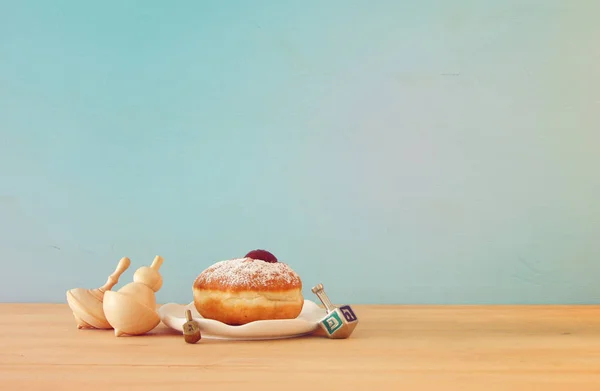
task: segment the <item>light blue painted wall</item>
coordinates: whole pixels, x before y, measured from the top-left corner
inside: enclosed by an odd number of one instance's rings
[[[122,256],[129,256],[133,263],[116,288],[130,281],[135,268],[150,263],[155,254],[164,255],[164,284],[157,301],[190,302],[193,278],[213,262],[242,255],[254,248],[267,248],[302,274],[309,298],[311,286],[322,281],[334,301],[354,303],[595,303],[600,301],[600,49],[600,1],[331,1],[24,1],[0,1],[0,259],[2,263],[0,301],[64,302],[67,288],[101,286]]]

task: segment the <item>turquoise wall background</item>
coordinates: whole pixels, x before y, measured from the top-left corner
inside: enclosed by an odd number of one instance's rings
[[[0,1],[0,257],[2,264],[1,301],[64,302],[67,288],[101,286],[123,255],[133,261],[115,289],[131,281],[134,270],[162,254],[164,285],[157,295],[158,302],[190,302],[193,278],[213,262],[243,255],[253,248],[267,248],[302,275],[307,298],[314,283],[323,282],[333,301],[353,303],[593,303],[600,301],[600,44],[600,1],[586,1],[311,1],[19,1]]]

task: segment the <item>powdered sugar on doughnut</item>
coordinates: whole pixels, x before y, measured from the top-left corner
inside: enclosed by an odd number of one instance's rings
[[[249,258],[239,258],[217,262],[208,268],[199,275],[195,282],[195,287],[201,287],[205,289],[216,289],[239,290],[248,289],[271,290],[276,290],[295,289],[302,286],[300,278],[287,264],[280,262],[271,263]]]

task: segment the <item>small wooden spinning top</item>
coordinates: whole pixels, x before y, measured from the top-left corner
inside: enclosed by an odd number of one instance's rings
[[[194,321],[192,318],[191,310],[190,312],[189,308],[186,312],[186,318],[187,322],[183,326],[183,332],[184,338],[186,343],[194,344],[198,342],[201,338],[201,334],[198,322]]]
[[[163,262],[163,258],[157,255],[150,267],[146,266],[137,269],[133,277],[134,281],[124,286],[116,292],[110,291],[105,293],[103,308],[107,320],[115,330],[115,336],[119,337],[126,334],[131,335],[141,335],[155,328],[161,321],[156,309],[156,302],[155,293],[162,287],[163,281],[159,269]]]
[[[325,307],[327,315],[318,323],[325,332],[327,337],[333,339],[345,339],[350,337],[358,323],[358,319],[352,308],[348,304],[340,307],[333,305],[328,296],[326,295],[323,284],[318,284],[312,288],[312,292],[318,297]]]
[[[114,285],[118,283],[119,278],[122,274],[130,265],[130,259],[124,256],[119,262],[117,267],[113,273],[109,276],[106,282],[102,287],[94,289],[75,288],[67,291],[66,295],[68,304],[73,313],[78,329],[88,328],[105,329],[110,329],[113,327],[108,323],[103,310],[103,300],[106,291],[110,291]]]

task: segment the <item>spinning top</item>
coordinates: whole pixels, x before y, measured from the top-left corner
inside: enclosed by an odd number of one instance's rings
[[[188,308],[186,311],[186,316],[187,322],[183,326],[183,332],[184,338],[186,343],[194,344],[198,342],[201,338],[201,334],[198,322],[194,321],[192,318],[191,312]]]
[[[312,288],[312,292],[316,294],[327,310],[327,314],[319,323],[321,327],[326,333],[329,338],[336,339],[344,339],[350,336],[358,324],[358,319],[350,306],[346,305],[339,307],[333,305],[325,293],[324,288],[322,284],[319,284]]]
[[[117,267],[113,273],[109,276],[106,282],[102,287],[94,289],[75,288],[67,291],[66,295],[68,304],[73,313],[78,329],[88,328],[105,329],[112,329],[106,318],[103,309],[103,301],[105,292],[111,290],[113,286],[117,284],[120,276],[130,265],[130,259],[124,256],[119,262]]]
[[[163,281],[159,271],[164,259],[157,255],[150,267],[144,266],[136,270],[133,277],[134,281],[124,286],[116,292],[112,291],[106,291],[103,306],[104,312],[107,320],[115,330],[115,336],[119,337],[126,334],[131,335],[141,335],[155,328],[161,321],[156,309],[156,302],[155,293],[162,287]]]

